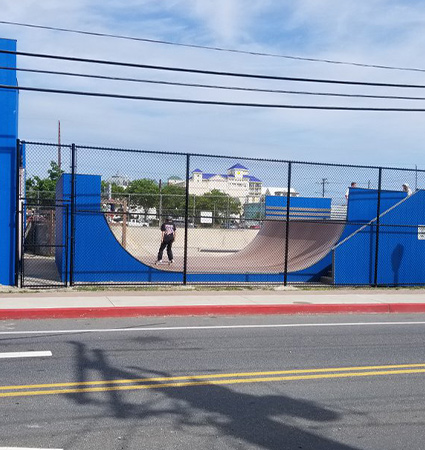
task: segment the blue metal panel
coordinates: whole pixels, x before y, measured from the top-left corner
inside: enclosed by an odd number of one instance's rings
[[[183,274],[179,272],[162,271],[143,264],[124,249],[114,236],[100,208],[101,202],[101,177],[94,175],[77,175],[75,184],[76,192],[75,241],[75,252],[73,272],[73,278],[75,282],[171,282],[183,282]],[[61,195],[64,201],[70,201],[71,185],[71,174],[63,174],[58,182],[57,195]],[[63,254],[59,251],[56,257],[56,262],[62,281],[65,277],[65,266]],[[61,241],[58,245],[63,245],[65,238],[65,211],[63,211],[61,223],[57,225],[60,231]]]
[[[375,227],[371,225],[359,232],[335,250],[333,272],[334,270],[334,284],[358,284],[369,285],[373,283],[374,279],[375,247],[376,238]]]
[[[0,196],[1,200],[0,205],[0,284],[13,285],[15,281],[14,277],[15,267],[15,225],[16,203],[16,158],[16,145],[18,122],[18,95],[16,91],[0,89]],[[0,84],[17,86],[16,70],[0,70]],[[0,66],[16,68],[16,55],[0,54]],[[12,40],[0,39],[0,50],[16,51],[16,41]]]
[[[425,240],[418,240],[418,225],[425,225],[425,191],[419,191],[398,205],[380,218],[378,265],[378,284],[388,285],[401,284],[420,284],[425,283]],[[335,250],[334,269],[334,280],[336,284],[373,284],[374,278],[376,231],[376,224],[369,226],[349,239]],[[381,191],[381,214],[406,197],[405,193],[401,192]],[[365,192],[365,210],[370,212],[377,208],[377,196],[375,190],[375,199],[373,203],[373,190],[370,196]],[[361,193],[358,193],[356,206],[358,214],[355,216],[358,221],[361,210]]]
[[[379,236],[378,275],[378,284],[420,284],[425,283],[425,240],[418,239],[418,225],[425,225],[425,191],[419,191],[382,218]]]
[[[331,206],[331,199],[329,198],[290,197],[290,219],[316,219],[321,220],[330,218]],[[281,219],[286,217],[287,196],[266,196],[265,202],[266,208],[266,218],[279,218]]]
[[[347,212],[347,220],[350,222],[363,223],[368,222],[377,216],[377,210],[378,190],[374,189],[350,188]],[[406,197],[406,193],[399,191],[390,191],[385,190],[381,191],[380,210],[380,214],[401,200]]]

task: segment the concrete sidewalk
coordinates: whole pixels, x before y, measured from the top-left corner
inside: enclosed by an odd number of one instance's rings
[[[281,314],[382,313],[425,313],[425,289],[362,289],[306,290],[290,288],[278,290],[204,290],[187,290],[175,288],[177,290],[155,291],[104,291],[88,292],[73,290],[55,292],[19,293],[0,293],[0,320],[14,319],[108,317],[192,315]]]

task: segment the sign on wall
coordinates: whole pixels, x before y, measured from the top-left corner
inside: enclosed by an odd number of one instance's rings
[[[200,222],[203,224],[212,224],[213,222],[213,215],[212,211],[201,211],[200,213],[201,219],[200,217]]]

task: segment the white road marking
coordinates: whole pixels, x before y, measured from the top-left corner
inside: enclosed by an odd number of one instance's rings
[[[13,447],[0,447],[0,450],[64,450],[62,449],[50,449],[44,448],[46,449],[36,448],[31,448]]]
[[[123,328],[89,329],[52,330],[17,331],[8,331],[0,332],[0,335],[33,335],[56,334],[94,333],[139,332],[177,331],[204,330],[241,329],[282,328],[324,327],[376,326],[395,326],[425,325],[425,321],[412,321],[410,322],[371,322],[325,323],[313,323],[281,324],[236,325],[199,326],[157,327],[145,327]]]
[[[50,351],[29,351],[27,352],[12,352],[0,353],[0,359],[19,358],[40,357],[52,356],[52,352]],[[2,450],[2,447],[0,447],[0,450]]]

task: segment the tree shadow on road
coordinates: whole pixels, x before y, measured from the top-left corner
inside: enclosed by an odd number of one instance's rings
[[[286,395],[264,395],[241,392],[241,387],[209,384],[205,379],[205,384],[185,387],[161,387],[166,381],[149,381],[148,385],[153,385],[154,391],[163,393],[161,398],[147,394],[148,391],[126,391],[113,390],[99,393],[81,392],[66,394],[68,398],[80,405],[93,404],[108,410],[102,413],[120,419],[132,419],[125,425],[128,434],[134,436],[143,426],[144,421],[150,419],[163,420],[185,434],[190,427],[191,434],[202,433],[207,429],[207,435],[231,440],[246,445],[272,450],[299,449],[330,450],[355,450],[351,446],[343,444],[332,439],[315,434],[310,429],[321,424],[335,422],[341,419],[341,414],[308,400],[292,398]],[[139,367],[130,367],[124,370],[111,366],[103,350],[97,349],[89,349],[82,343],[74,342],[76,359],[76,381],[83,382],[93,378],[89,372],[96,374],[95,378],[106,381],[126,379],[169,377],[174,375],[163,371],[153,371]],[[106,402],[101,396],[106,394]]]

